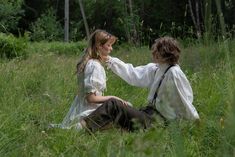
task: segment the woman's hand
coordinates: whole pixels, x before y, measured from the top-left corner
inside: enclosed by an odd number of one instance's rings
[[[120,98],[115,96],[112,96],[110,97],[116,99],[120,101],[126,106],[130,105],[128,104],[130,103]]]

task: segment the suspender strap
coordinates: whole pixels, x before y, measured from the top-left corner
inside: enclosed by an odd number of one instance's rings
[[[175,65],[170,65],[165,71],[161,78],[160,82],[159,82],[158,86],[154,95],[154,97],[151,104],[149,104],[152,108],[164,121],[164,125],[167,126],[168,124],[168,120],[154,107],[155,101],[158,95],[158,91],[161,85],[167,71],[173,66]]]
[[[175,65],[170,65],[165,71],[161,78],[160,82],[159,82],[158,86],[154,95],[154,97],[152,101],[153,105],[158,95],[158,92],[164,78],[167,71],[173,66]]]

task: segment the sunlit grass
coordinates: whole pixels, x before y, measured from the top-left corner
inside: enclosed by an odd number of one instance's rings
[[[0,69],[0,156],[114,156],[135,156],[139,157],[150,156],[188,156],[192,157],[205,156],[234,156],[234,146],[235,142],[234,129],[235,120],[234,116],[235,110],[233,97],[234,95],[234,63],[235,41],[228,41],[226,48],[223,42],[213,44],[205,46],[199,44],[184,48],[182,52],[181,65],[192,85],[194,93],[194,105],[198,109],[201,119],[200,125],[196,125],[182,121],[170,124],[166,129],[159,124],[155,124],[153,129],[131,133],[124,132],[118,129],[112,129],[90,135],[84,131],[54,129],[50,130],[46,129],[48,124],[61,122],[68,110],[76,94],[77,88],[77,82],[75,72],[75,67],[80,55],[59,55],[53,52],[50,44],[46,45],[40,44],[31,45],[30,50],[37,52],[31,53],[27,59],[23,60],[14,59],[9,61],[1,60]],[[146,101],[148,90],[130,86],[116,76],[111,71],[107,71],[108,78],[106,95],[115,95],[131,102],[136,106],[142,106]],[[120,58],[126,62],[130,62],[136,65],[142,65],[151,61],[151,54],[147,47],[140,48],[116,47],[112,55]],[[55,47],[61,47],[61,43],[57,46],[54,42]],[[72,49],[77,49],[73,43]]]

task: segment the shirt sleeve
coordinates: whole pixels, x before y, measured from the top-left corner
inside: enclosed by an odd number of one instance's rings
[[[99,63],[93,62],[88,62],[85,68],[84,74],[85,76],[84,83],[85,93],[90,93],[103,92],[106,86],[105,73],[103,69],[102,71],[102,67]]]
[[[113,72],[124,80],[131,85],[139,87],[150,87],[151,83],[152,84],[157,68],[156,64],[152,63],[150,63],[144,66],[133,67],[133,66],[134,65],[125,63],[117,58],[110,57],[107,63],[108,68],[112,70]]]
[[[188,80],[184,74],[180,69],[176,67],[172,67],[166,74],[164,78],[158,94],[158,104],[156,104],[157,109],[159,110],[162,115],[168,119],[183,118],[183,119],[194,120],[199,119],[199,116],[197,112],[192,103],[193,101],[193,92]]]
[[[184,111],[183,115],[182,115],[184,118],[192,120],[199,119],[199,116],[195,108],[192,103],[193,103],[193,92],[190,84],[184,73],[181,71],[175,71],[173,70],[171,74],[172,74],[171,80],[172,78],[173,80],[173,86],[172,84],[173,90],[171,91],[175,91],[179,97],[181,100],[183,106],[178,106],[179,108],[183,107],[182,108],[181,112]],[[172,97],[174,97],[173,94],[172,92]],[[176,100],[172,99],[175,101],[178,101]],[[177,111],[177,107],[175,110]],[[174,103],[173,101],[172,103]]]

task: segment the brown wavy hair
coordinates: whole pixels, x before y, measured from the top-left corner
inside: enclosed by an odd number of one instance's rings
[[[154,54],[155,52],[157,56],[161,63],[166,63],[174,65],[172,64],[177,64],[179,63],[179,59],[181,50],[180,50],[178,42],[174,38],[165,36],[167,37],[162,37],[155,40],[155,42],[152,47],[152,50]]]
[[[83,72],[84,72],[85,67],[89,59],[101,59],[99,55],[98,46],[104,45],[105,43],[109,41],[113,44],[116,42],[117,38],[104,30],[98,29],[91,34],[89,39],[88,46],[85,50],[83,55],[79,61],[78,60],[77,67],[77,72],[75,73],[79,74]]]

